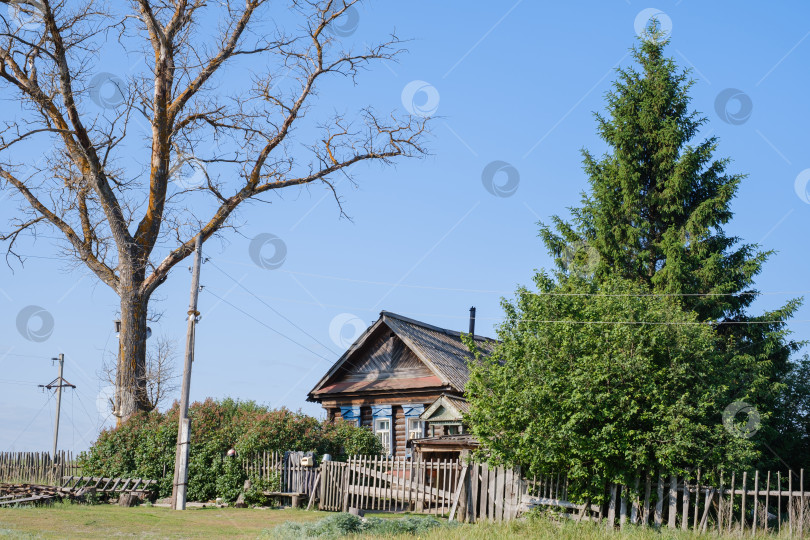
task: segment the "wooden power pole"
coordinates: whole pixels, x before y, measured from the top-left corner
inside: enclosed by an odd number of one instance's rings
[[[64,387],[75,388],[77,387],[63,378],[64,368],[64,354],[60,353],[57,358],[51,359],[57,361],[59,365],[58,377],[46,385],[37,385],[48,390],[56,388],[56,407],[54,433],[52,458],[55,463],[58,444],[58,438],[60,418],[62,389]]]
[[[189,305],[186,348],[181,393],[178,434],[172,497],[172,508],[176,510],[184,510],[186,506],[190,426],[188,415],[190,382],[195,342],[195,327],[199,317],[197,309],[202,249],[202,238],[201,233],[196,236],[195,247],[195,258],[192,273],[192,280]]]
[[[54,475],[56,475],[57,461],[58,439],[60,418],[62,389],[64,387],[75,388],[77,387],[63,378],[64,368],[64,354],[60,353],[57,358],[51,360],[57,361],[59,365],[58,377],[46,385],[38,385],[48,390],[56,388],[56,407],[54,433],[53,444],[53,448],[51,457],[54,468]]]

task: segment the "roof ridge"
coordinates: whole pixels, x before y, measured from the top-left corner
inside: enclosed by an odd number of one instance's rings
[[[442,333],[455,337],[461,337],[462,334],[469,334],[440,327],[401,315],[388,311],[383,310],[379,313],[381,317],[388,317],[396,319]],[[479,335],[474,335],[473,340],[498,341],[493,338]]]

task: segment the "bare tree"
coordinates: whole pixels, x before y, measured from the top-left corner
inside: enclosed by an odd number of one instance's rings
[[[146,348],[144,378],[143,384],[145,388],[147,400],[147,410],[159,409],[169,404],[179,388],[179,375],[177,367],[177,345],[175,341],[165,336],[159,336]],[[104,360],[99,375],[103,382],[112,386],[116,385],[118,365],[117,353]],[[114,398],[111,398],[111,411],[116,414]]]
[[[134,0],[114,3],[89,0],[0,0],[9,10],[0,10],[0,87],[6,100],[20,100],[18,116],[0,125],[0,177],[21,203],[17,214],[10,217],[10,229],[2,237],[11,256],[19,235],[46,225],[63,235],[66,259],[85,266],[120,296],[121,328],[116,383],[116,409],[123,419],[150,406],[145,384],[146,330],[148,301],[172,268],[192,253],[196,234],[206,240],[236,224],[233,213],[246,202],[280,189],[322,181],[332,192],[343,214],[333,177],[338,171],[350,178],[349,166],[363,161],[390,163],[393,158],[423,155],[424,118],[381,116],[368,107],[350,116],[337,114],[303,125],[318,89],[329,76],[343,76],[353,82],[360,71],[377,62],[393,61],[404,49],[396,35],[359,51],[343,46],[332,29],[336,19],[354,8],[355,0],[295,0],[271,14],[269,0]],[[97,73],[98,60],[116,50],[143,58],[142,68],[123,78]],[[25,166],[19,156],[46,148],[46,159],[38,167]],[[200,182],[176,182],[172,174],[192,168]],[[297,20],[294,31],[285,30],[276,20],[293,17]],[[234,87],[242,79],[228,75],[249,72],[250,83]],[[308,134],[305,141],[292,136],[295,127]],[[114,98],[98,95],[104,83]],[[92,107],[101,100],[106,108]]]

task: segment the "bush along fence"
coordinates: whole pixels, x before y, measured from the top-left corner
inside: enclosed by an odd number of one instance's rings
[[[80,471],[71,452],[59,451],[56,460],[53,460],[49,452],[0,452],[0,483],[21,483],[36,484],[59,485],[63,476],[80,475]]]

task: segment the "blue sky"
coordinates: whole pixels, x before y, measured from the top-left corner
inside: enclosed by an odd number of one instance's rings
[[[629,66],[637,16],[652,7],[672,24],[670,54],[679,65],[694,69],[693,107],[709,118],[702,134],[719,137],[718,157],[732,157],[731,172],[748,174],[733,205],[735,216],[727,232],[776,251],[756,283],[764,293],[754,309],[774,308],[807,287],[809,206],[807,193],[810,102],[807,98],[810,58],[810,7],[800,2],[771,4],[719,2],[665,1],[655,4],[619,0],[575,3],[483,2],[473,10],[467,2],[369,2],[360,7],[357,31],[345,39],[371,43],[391,32],[412,40],[398,63],[379,64],[359,77],[357,87],[337,78],[323,88],[314,108],[351,112],[364,105],[403,114],[416,107],[436,108],[427,158],[397,162],[394,167],[358,166],[351,170],[357,187],[344,180],[337,186],[351,221],[340,218],[336,203],[321,185],[293,189],[240,212],[241,234],[205,244],[200,313],[191,399],[232,396],[321,415],[321,408],[304,400],[307,392],[359,331],[387,310],[457,330],[466,330],[469,306],[478,307],[478,333],[490,335],[503,314],[498,302],[551,262],[537,237],[537,222],[577,204],[587,181],[581,169],[581,147],[601,154],[605,147],[595,134],[594,111],[601,111],[616,66]],[[51,447],[54,400],[36,387],[57,375],[49,359],[61,352],[66,356],[65,377],[78,387],[64,394],[60,448],[85,450],[108,418],[98,373],[105,351],[114,351],[117,296],[82,268],[72,269],[61,260],[55,233],[42,230],[44,237],[21,239],[18,250],[29,258],[0,268],[0,449],[43,450]],[[176,340],[182,354],[190,275],[182,263],[155,295],[152,305],[164,313],[153,332]],[[42,343],[23,338],[15,323],[21,309],[39,305],[54,317],[53,333]],[[286,260],[276,269],[261,269],[249,256],[250,239],[262,234],[277,235],[287,248]],[[493,161],[503,161],[519,174],[517,190],[503,198],[485,190],[481,172]],[[802,308],[790,327],[798,339],[810,338],[810,308]],[[0,195],[0,215],[7,216],[16,208],[10,198]],[[117,60],[101,56],[99,65],[115,73]],[[17,110],[5,100],[0,118],[11,119]]]

